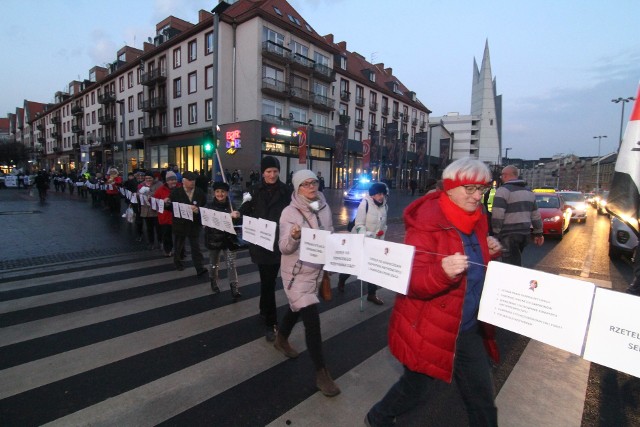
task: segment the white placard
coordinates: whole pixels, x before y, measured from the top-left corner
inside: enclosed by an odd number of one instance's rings
[[[362,267],[358,278],[401,294],[406,295],[408,288],[415,248],[414,246],[407,245],[370,238],[364,238]]]
[[[585,359],[640,378],[640,316],[640,298],[636,296],[598,287],[595,295],[584,355]]]
[[[321,230],[303,227],[301,230],[300,255],[300,260],[318,264],[325,264],[325,243],[327,236],[331,235],[331,232],[326,230]]]
[[[243,217],[242,232],[243,240],[252,244],[256,244],[257,240],[257,229],[259,221],[255,218],[245,215]]]
[[[182,218],[180,211],[180,204],[178,203],[172,203],[173,213],[174,218]]]
[[[359,275],[362,261],[362,250],[364,242],[364,234],[337,233],[327,236],[325,243],[325,263],[324,270],[329,271],[354,275]]]
[[[214,216],[218,219],[219,229],[228,233],[236,234],[231,216],[229,213],[217,211],[214,211]]]
[[[155,211],[158,211],[158,207],[157,202],[159,200],[153,197],[150,197],[149,199],[151,204],[151,208]]]
[[[138,202],[137,193],[131,193],[130,202],[133,204],[138,204]]]
[[[202,225],[211,228],[215,228],[213,218],[214,214],[214,210],[207,208],[200,208],[200,212],[201,220]]]
[[[592,283],[492,261],[488,266],[479,311],[478,319],[581,356],[595,287]]]
[[[180,203],[178,203],[179,207],[180,213],[181,218],[186,219],[193,221],[193,212],[191,206],[191,205]]]
[[[162,199],[156,199],[157,201],[157,210],[160,214],[164,213],[164,200]]]
[[[277,224],[278,223],[261,218],[258,219],[257,236],[257,240],[256,244],[263,247],[269,251],[273,251],[277,228]]]

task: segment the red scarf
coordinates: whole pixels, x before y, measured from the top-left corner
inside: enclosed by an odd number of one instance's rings
[[[439,198],[439,204],[447,220],[457,229],[466,234],[471,234],[476,224],[482,217],[482,210],[480,206],[473,212],[467,212],[451,201],[446,192],[442,192]]]

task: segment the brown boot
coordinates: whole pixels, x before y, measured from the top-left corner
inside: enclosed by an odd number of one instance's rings
[[[287,357],[292,358],[297,358],[300,354],[293,348],[285,337],[279,333],[276,333],[276,339],[275,337],[274,347],[283,354]]]
[[[326,367],[317,371],[316,376],[316,383],[317,387],[324,395],[328,397],[332,397],[337,395],[341,392],[339,388],[335,383],[331,377]]]

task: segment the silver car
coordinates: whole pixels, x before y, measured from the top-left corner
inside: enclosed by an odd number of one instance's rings
[[[632,256],[638,244],[638,238],[633,230],[624,222],[612,215],[611,217],[609,239],[609,257],[612,259],[617,259],[624,255],[630,257]]]
[[[563,197],[565,201],[565,204],[570,206],[572,210],[571,220],[578,222],[586,222],[587,216],[587,208],[586,199],[584,193],[575,191],[561,191],[560,193]]]

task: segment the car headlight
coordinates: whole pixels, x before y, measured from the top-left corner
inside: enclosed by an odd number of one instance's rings
[[[586,209],[586,204],[582,203],[576,205],[575,210],[580,211],[585,211]]]
[[[607,201],[603,200],[600,200],[600,206],[605,207],[607,205]]]
[[[556,222],[560,221],[561,217],[557,215],[555,216],[543,219],[543,222]]]
[[[343,194],[345,197],[348,196],[348,192],[346,190]]]

